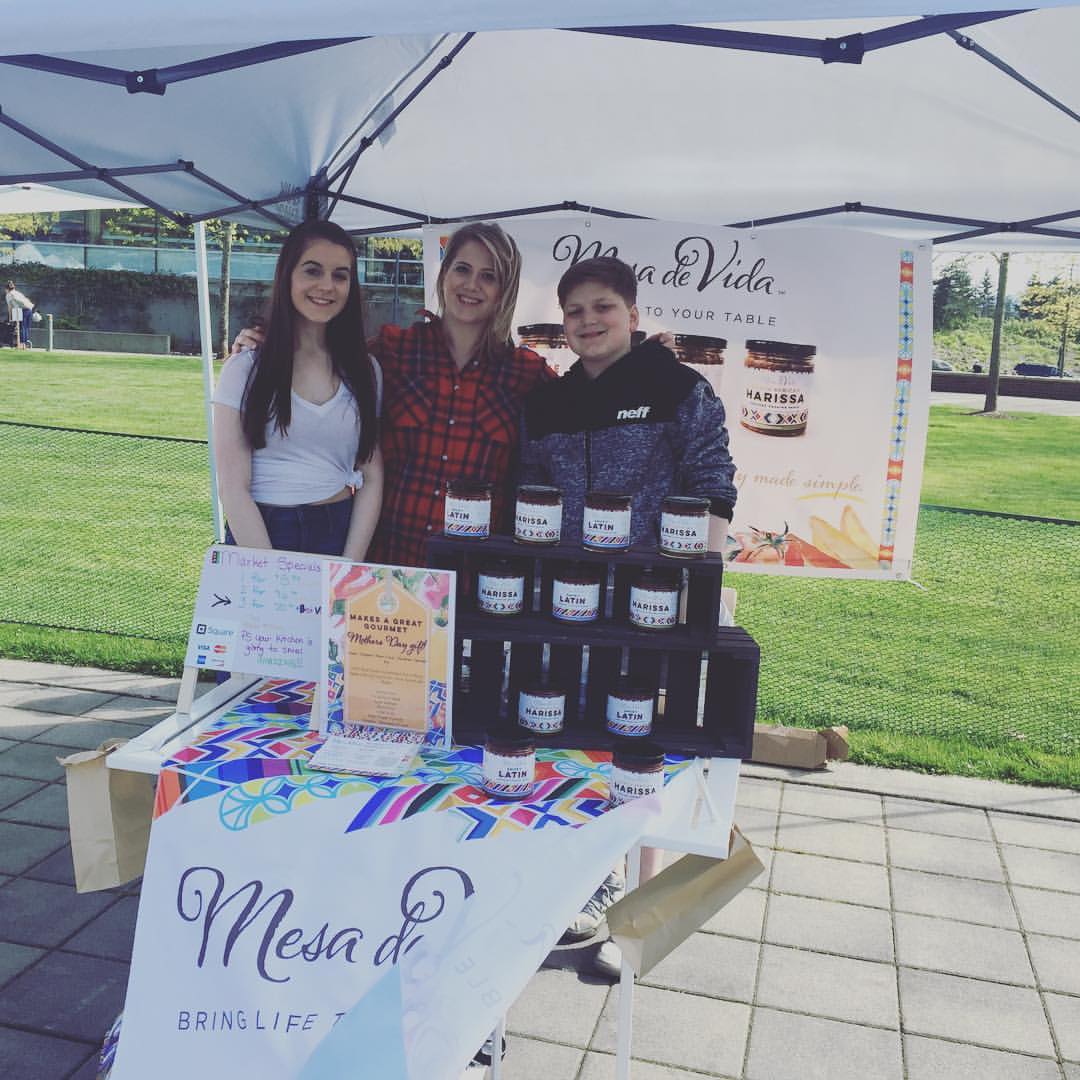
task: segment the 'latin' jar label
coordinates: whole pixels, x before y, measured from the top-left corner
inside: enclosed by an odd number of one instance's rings
[[[535,752],[512,755],[501,755],[485,748],[483,755],[483,786],[485,791],[492,795],[510,798],[521,798],[531,793],[533,787],[535,771]]]
[[[446,536],[474,539],[487,539],[490,534],[491,512],[491,484],[455,481],[448,483],[444,509],[444,532]]]
[[[609,733],[633,737],[643,737],[651,734],[653,714],[653,700],[651,696],[646,698],[640,695],[624,696],[616,692],[608,694],[606,710],[606,725]]]
[[[586,622],[598,619],[600,590],[599,581],[567,581],[556,577],[553,582],[552,605],[552,614],[554,618],[567,622]]]
[[[583,515],[582,542],[585,547],[608,550],[629,548],[631,535],[631,497],[617,494],[591,492],[586,496]]]

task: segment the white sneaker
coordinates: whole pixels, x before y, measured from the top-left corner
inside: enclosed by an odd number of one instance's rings
[[[625,881],[621,872],[611,871],[577,916],[572,921],[564,933],[562,940],[570,942],[582,941],[594,936],[604,921],[606,910],[625,894]]]
[[[604,977],[617,980],[621,977],[622,967],[622,955],[621,950],[614,940],[609,939],[601,944],[595,956],[593,966],[596,973]]]

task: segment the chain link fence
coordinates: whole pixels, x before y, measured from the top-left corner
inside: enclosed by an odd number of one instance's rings
[[[1076,613],[1080,607],[1080,524],[925,508],[920,513],[913,583],[786,579],[731,573],[727,581],[739,589],[738,621],[754,635],[762,649],[759,715],[764,720],[962,738],[990,747],[1017,741],[1054,753],[1080,753],[1076,687],[1080,685],[1080,651],[1076,646]],[[0,423],[0,461],[4,495],[0,511],[0,621],[184,643],[202,555],[212,538],[206,442]]]

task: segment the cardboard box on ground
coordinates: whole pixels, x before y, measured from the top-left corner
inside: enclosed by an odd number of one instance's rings
[[[836,726],[815,730],[781,726],[755,724],[751,761],[756,763],[771,764],[804,769],[823,768],[828,760],[846,760],[849,754],[848,731],[847,726]]]

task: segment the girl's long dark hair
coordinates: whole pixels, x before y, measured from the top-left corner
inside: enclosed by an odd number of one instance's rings
[[[263,345],[259,347],[242,403],[242,428],[252,449],[265,447],[265,429],[270,421],[285,435],[291,422],[291,393],[297,316],[291,300],[291,277],[309,243],[324,239],[350,252],[350,286],[344,309],[327,324],[326,339],[334,371],[347,386],[357,403],[360,421],[360,437],[356,464],[370,461],[377,444],[376,387],[374,371],[367,351],[355,247],[350,236],[338,225],[316,219],[296,225],[283,244],[277,261]]]

